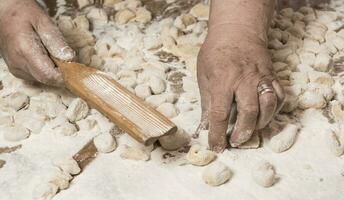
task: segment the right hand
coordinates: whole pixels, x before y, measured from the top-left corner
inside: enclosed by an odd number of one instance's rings
[[[2,0],[0,3],[0,52],[8,66],[9,70],[15,77],[31,81],[37,81],[47,85],[58,86],[63,86],[63,80],[61,72],[56,68],[52,60],[50,59],[49,54],[57,58],[64,60],[71,60],[74,58],[75,54],[74,50],[69,47],[65,41],[61,33],[41,7],[33,0]]]
[[[265,127],[282,105],[284,100],[284,95],[283,90],[275,78],[272,67],[271,59],[264,42],[252,31],[246,28],[239,27],[234,27],[222,25],[211,29],[205,42],[202,47],[198,57],[198,68],[197,72],[201,95],[202,115],[202,124],[210,123],[209,138],[209,145],[211,149],[217,152],[221,152],[227,147],[227,143],[226,133],[233,102],[236,101],[238,113],[236,122],[230,140],[231,146],[236,147],[249,140],[254,131]],[[266,93],[259,95],[257,89],[259,84],[266,84],[270,86],[273,92]]]

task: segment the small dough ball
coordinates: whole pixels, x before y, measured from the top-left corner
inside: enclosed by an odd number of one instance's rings
[[[232,173],[230,169],[223,163],[219,161],[217,161],[208,166],[203,172],[203,176],[202,177],[205,183],[212,186],[218,186],[223,184],[226,182],[232,177]]]
[[[92,4],[94,4],[94,0],[77,0],[78,4],[78,5],[80,9]]]
[[[255,182],[259,185],[265,187],[270,187],[274,184],[276,180],[276,176],[274,168],[271,164],[265,161],[260,161],[260,162],[256,164],[252,170],[252,177]]]
[[[269,145],[271,150],[277,153],[279,153],[283,152],[287,150],[293,145],[297,135],[299,127],[297,125],[291,124],[287,124],[280,133],[279,133],[271,138],[270,141]]]
[[[190,10],[190,14],[197,18],[199,20],[208,20],[209,16],[209,10],[210,10],[209,6],[202,3],[200,3],[196,5]]]
[[[102,153],[109,153],[113,151],[117,148],[117,143],[114,137],[109,133],[102,133],[94,138],[94,143],[98,151]]]
[[[216,154],[212,151],[208,150],[204,147],[198,144],[196,144],[191,147],[187,155],[186,156],[187,160],[192,164],[198,166],[203,166],[207,165],[213,161],[216,157]]]
[[[118,11],[115,16],[115,19],[116,23],[120,24],[121,25],[128,23],[131,19],[135,18],[135,16],[136,16],[134,12],[128,9],[125,9]]]
[[[83,119],[77,122],[76,123],[77,126],[79,131],[92,131],[96,128],[98,128],[97,125],[97,121],[95,119],[91,119],[85,118],[87,119]]]
[[[159,141],[163,149],[170,151],[173,151],[178,149],[186,145],[190,142],[191,139],[189,134],[186,133],[183,129],[179,128],[178,128],[177,132],[169,135],[164,136],[159,139]]]
[[[137,85],[135,88],[135,94],[142,99],[145,99],[153,94],[152,93],[150,86],[145,84],[139,84],[141,85]]]
[[[77,98],[71,102],[65,114],[66,117],[72,122],[78,121],[85,118],[88,114],[89,110],[89,108],[86,102],[83,100],[79,98]]]
[[[34,188],[33,193],[32,195],[33,199],[38,200],[49,200],[53,198],[56,194],[58,190],[58,186],[52,183],[42,183],[40,184]]]
[[[137,9],[136,14],[135,21],[145,24],[151,21],[152,17],[151,12],[149,11],[145,8],[143,7],[141,7]]]
[[[341,132],[337,130],[338,131],[331,131],[329,137],[328,142],[331,152],[336,156],[341,156],[344,152],[344,134]]]
[[[70,136],[74,135],[77,131],[77,130],[74,124],[68,123],[70,122],[65,122],[53,129],[55,133],[60,134],[58,135]]]
[[[7,97],[6,96],[6,101],[8,105],[18,111],[19,110],[24,107],[29,103],[29,99],[28,96],[21,92],[16,92],[14,93],[13,93]]]
[[[40,133],[41,130],[43,126],[44,126],[47,119],[47,118],[45,115],[33,112],[30,110],[21,110],[14,115],[14,119],[15,123],[20,124],[31,131],[31,133]]]
[[[67,158],[69,159],[58,160],[53,163],[61,170],[66,173],[73,175],[79,174],[81,171],[81,170],[77,162],[72,158]]]
[[[315,108],[319,109],[322,108],[326,107],[327,102],[326,101],[324,97],[320,94],[316,93],[317,92],[307,90],[302,94],[299,96],[298,101],[298,107],[302,109]]]
[[[120,154],[120,157],[123,159],[135,160],[148,161],[150,158],[150,153],[149,153],[138,147],[133,147],[126,145],[125,145]]]
[[[170,103],[164,103],[159,106],[158,105],[157,111],[158,111],[164,115],[165,116],[169,118],[172,118],[177,116],[179,112],[177,108],[176,108],[174,104]]]
[[[49,183],[55,184],[60,190],[63,190],[68,188],[70,184],[69,183],[72,178],[72,176],[68,173],[62,171],[58,169],[59,170],[54,171],[50,178],[49,179]]]
[[[22,126],[23,125],[18,124],[14,124],[14,125],[3,127],[1,129],[1,133],[2,131],[5,140],[13,142],[20,141],[25,139],[29,137],[30,133],[30,131]]]
[[[329,67],[331,63],[331,57],[327,54],[321,53],[317,55],[316,58],[314,65],[314,69],[316,69],[318,71],[327,72],[329,69]]]
[[[160,78],[156,76],[151,76],[149,82],[149,86],[150,86],[153,93],[155,94],[159,94],[163,93],[166,89],[166,85],[165,81]]]

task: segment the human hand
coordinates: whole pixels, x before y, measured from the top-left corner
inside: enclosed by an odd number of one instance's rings
[[[0,52],[7,64],[10,72],[16,77],[32,81],[37,81],[48,85],[61,86],[63,83],[62,75],[49,57],[49,54],[57,58],[64,60],[72,60],[76,53],[67,45],[61,33],[48,16],[34,0],[4,0],[0,2]]]
[[[273,72],[272,65],[269,53],[263,40],[256,34],[247,29],[247,27],[231,27],[225,28],[225,24],[217,29],[213,27],[201,49],[198,58],[198,68],[197,73],[199,86],[200,86],[202,110],[202,120],[201,124],[205,124],[209,123],[209,145],[211,149],[217,152],[223,151],[228,144],[226,134],[230,112],[234,101],[236,102],[238,113],[236,122],[230,140],[231,146],[235,147],[249,140],[255,130],[265,127],[282,105],[284,100],[284,93],[282,88],[275,79]],[[265,90],[258,95],[257,89],[259,85],[267,85],[273,91]]]

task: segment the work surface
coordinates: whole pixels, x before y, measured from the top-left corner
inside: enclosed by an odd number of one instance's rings
[[[270,41],[269,46],[275,63],[286,62],[286,66],[278,64],[274,66],[278,77],[288,91],[291,90],[288,107],[284,108],[285,114],[277,116],[270,126],[260,132],[260,148],[252,146],[248,149],[228,149],[222,154],[218,154],[215,162],[222,162],[229,167],[233,175],[227,183],[217,187],[208,186],[202,179],[202,174],[206,167],[193,166],[186,158],[186,153],[191,145],[197,143],[207,147],[207,131],[202,131],[199,137],[175,151],[164,150],[160,145],[145,147],[141,146],[119,130],[114,131],[114,126],[93,109],[89,110],[87,115],[71,123],[59,119],[66,115],[76,98],[64,90],[26,83],[10,75],[3,60],[0,58],[0,79],[3,86],[0,92],[0,193],[0,200],[23,200],[34,199],[32,194],[38,185],[44,184],[52,169],[56,159],[70,157],[82,148],[89,140],[98,135],[111,132],[118,145],[114,152],[102,153],[77,176],[71,181],[68,189],[60,190],[52,199],[61,200],[81,199],[86,200],[140,200],[209,199],[220,200],[224,199],[247,200],[303,200],[344,199],[344,163],[343,156],[338,156],[343,141],[340,135],[333,143],[331,135],[334,130],[343,135],[340,125],[341,119],[332,108],[343,102],[342,85],[331,64],[312,63],[308,56],[319,56],[321,52],[314,52],[314,45],[291,37],[280,46],[275,40],[280,35],[269,32]],[[128,20],[119,17],[109,20],[97,9],[87,7],[78,12],[79,20],[61,16],[64,12],[63,1],[59,1],[60,9],[56,18],[60,28],[73,48],[77,50],[79,62],[95,67],[107,73],[174,121],[189,137],[196,131],[200,118],[200,105],[195,74],[197,52],[205,37],[207,18],[196,12],[195,26],[187,26],[175,19],[177,15],[154,16],[153,10],[153,19],[135,17]],[[277,154],[271,147],[270,140],[275,124],[296,124],[300,129],[292,146]],[[327,31],[336,30],[335,39],[340,40],[340,25],[343,14],[344,6],[334,2],[331,10],[336,9],[336,16],[330,11],[324,13],[317,10],[314,19],[306,19],[304,30],[312,26],[312,21],[323,22],[327,20]],[[276,180],[273,186],[266,188],[259,185],[252,179],[252,169],[262,160],[269,161],[276,171]],[[30,116],[30,124],[24,123],[20,124],[30,131],[29,135],[17,141],[8,141],[4,127],[8,124],[6,116],[14,116],[15,121],[26,113]],[[126,145],[139,148],[150,154],[150,161],[124,159],[122,155]],[[336,52],[327,53],[336,62],[343,54],[344,47],[335,44]],[[317,88],[314,97],[322,96],[319,101],[308,101],[305,94]],[[274,30],[282,29],[287,24],[275,19]],[[146,74],[161,77],[153,84],[146,80]],[[149,86],[152,91],[148,94],[136,89],[140,85]],[[174,35],[175,26],[184,33],[184,37]],[[295,53],[300,59],[296,61],[289,55],[285,49]],[[10,108],[17,106],[21,102],[24,107],[14,111]],[[38,109],[44,113],[23,112],[24,110],[33,111]],[[173,3],[165,9],[173,13],[173,8]],[[14,147],[21,144],[12,152],[4,147]],[[29,100],[18,101],[17,96],[25,97]],[[285,11],[276,18],[280,19],[289,12]],[[304,15],[311,15],[310,10],[305,8]],[[313,38],[312,34],[305,34],[305,38]],[[296,41],[301,43],[296,45],[286,45]],[[339,148],[334,151],[334,146],[339,141]],[[189,13],[190,6],[181,12]],[[304,76],[308,77],[308,83],[304,83]],[[7,102],[13,98],[17,104]],[[325,96],[325,88],[331,92]],[[301,86],[300,91],[292,87]],[[42,126],[31,126],[40,122]],[[71,124],[68,128],[61,123]],[[172,37],[177,43],[170,43]],[[12,95],[19,91],[21,95]]]

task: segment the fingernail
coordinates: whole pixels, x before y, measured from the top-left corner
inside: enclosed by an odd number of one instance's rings
[[[75,51],[71,48],[68,46],[67,46],[63,48],[62,47],[61,52],[59,56],[60,59],[68,61],[72,60],[75,56]]]

